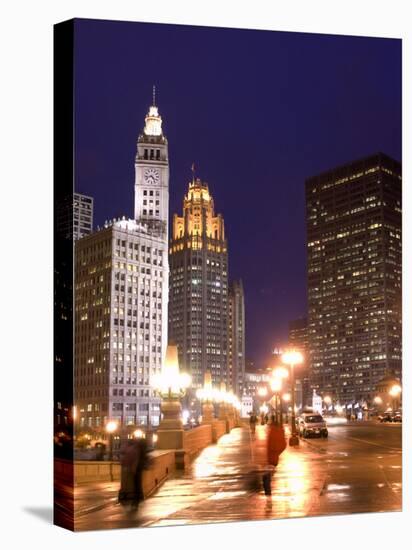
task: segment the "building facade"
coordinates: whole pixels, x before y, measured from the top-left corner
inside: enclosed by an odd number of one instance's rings
[[[306,181],[308,296],[308,331],[311,383],[318,393],[327,393],[342,404],[371,400],[376,383],[389,371],[400,377],[401,370],[401,167],[399,163],[383,154],[376,154],[311,178]]]
[[[243,395],[245,368],[245,316],[244,293],[243,285],[241,280],[237,281],[233,281],[229,286],[228,305],[228,386],[239,396]]]
[[[156,106],[152,104],[146,117],[143,133],[138,138],[135,165],[135,219],[121,219],[106,223],[104,227],[76,242],[75,255],[75,399],[79,427],[100,430],[109,419],[118,421],[120,425],[158,425],[160,418],[160,403],[151,386],[151,378],[160,372],[167,345],[168,261],[168,158],[167,141],[162,132],[162,121]]]
[[[213,385],[219,385],[221,381],[227,382],[228,318],[228,256],[223,217],[219,214],[215,214],[213,198],[209,191],[208,185],[193,177],[183,201],[183,216],[173,215],[173,232],[169,249],[170,274],[169,325],[169,338],[178,345],[180,367],[192,375],[192,388],[196,389],[203,385],[205,371],[211,371]]]
[[[56,233],[60,238],[72,240],[77,240],[89,234],[93,231],[93,221],[94,201],[93,197],[78,193],[74,193],[67,196],[58,202],[58,223],[56,227]]]

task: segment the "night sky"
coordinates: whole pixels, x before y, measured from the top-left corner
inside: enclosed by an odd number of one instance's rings
[[[191,176],[191,164],[195,163],[197,176],[209,183],[217,212],[223,214],[228,242],[230,279],[242,278],[245,290],[246,320],[246,355],[262,367],[273,346],[287,341],[288,321],[306,315],[306,276],[304,183],[306,178],[349,161],[380,151],[401,161],[401,44],[400,40],[136,23],[75,20],[75,91],[76,95],[75,154],[76,190],[95,197],[95,225],[102,225],[106,219],[125,215],[132,218],[134,202],[134,161],[137,137],[143,128],[145,115],[151,102],[153,83],[157,89],[157,102],[169,144],[170,174],[170,220],[175,212],[181,214],[183,197]]]

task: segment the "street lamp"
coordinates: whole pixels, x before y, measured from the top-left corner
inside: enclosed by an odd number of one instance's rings
[[[279,395],[282,388],[282,379],[276,377],[271,379],[270,384],[271,389],[274,393],[275,403],[275,415],[276,423],[278,422],[279,418],[279,413],[280,411],[280,422],[282,425],[282,412],[281,410],[279,411]]]
[[[155,390],[162,398],[161,407],[163,418],[161,424],[162,429],[182,429],[181,408],[180,398],[184,396],[186,389],[191,385],[191,379],[189,375],[185,373],[179,373],[178,352],[177,346],[173,344],[169,344],[167,348],[165,361],[163,365],[161,374],[153,377],[153,386]]]
[[[214,415],[213,401],[217,399],[219,393],[212,387],[212,377],[210,371],[205,371],[204,382],[203,388],[198,389],[196,392],[196,396],[202,403],[202,424],[208,424],[212,423]]]
[[[264,418],[263,418],[266,413],[263,413],[262,410],[263,405],[265,405],[265,399],[268,393],[268,390],[266,386],[260,386],[257,391],[258,396],[261,398],[261,403],[262,403],[259,409],[259,410],[261,414],[261,424],[264,424]]]
[[[284,379],[288,378],[289,374],[288,370],[284,367],[280,366],[274,369],[272,373],[275,378]]]
[[[113,439],[114,433],[118,428],[118,423],[115,421],[110,421],[106,424],[105,429],[109,436],[109,461],[113,461]]]
[[[397,405],[397,399],[401,393],[402,391],[402,389],[400,385],[398,384],[394,384],[391,388],[389,392],[389,394],[392,398],[392,409],[394,413],[396,409],[397,407],[394,406]]]
[[[289,350],[282,355],[282,361],[290,367],[291,393],[292,400],[291,407],[292,408],[291,415],[291,436],[289,440],[289,445],[299,445],[299,440],[296,429],[295,414],[295,391],[294,370],[295,366],[301,364],[303,361],[303,355],[299,351],[293,350]]]

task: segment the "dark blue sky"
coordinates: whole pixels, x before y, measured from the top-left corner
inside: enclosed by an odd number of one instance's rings
[[[191,175],[190,168],[195,161],[198,176],[209,183],[217,211],[223,214],[229,243],[229,277],[243,279],[246,298],[246,355],[260,363],[266,359],[272,346],[287,340],[288,321],[306,314],[306,277],[304,184],[306,177],[380,150],[401,161],[401,40],[167,25],[85,20],[76,20],[75,30],[76,156],[76,190],[95,196],[95,222],[100,225],[108,218],[133,215],[134,163],[137,136],[141,132],[154,84],[157,88],[157,102],[169,144],[170,170],[170,214],[181,212],[183,195]]]

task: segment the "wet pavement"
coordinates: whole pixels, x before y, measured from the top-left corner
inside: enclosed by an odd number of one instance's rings
[[[266,427],[258,425],[255,435],[251,435],[248,428],[238,428],[223,436],[218,443],[203,450],[188,469],[167,480],[156,493],[141,504],[138,512],[128,512],[116,502],[118,483],[101,483],[76,489],[76,530],[91,530],[128,527],[142,527],[285,518],[363,512],[395,511],[401,509],[402,470],[401,465],[401,426],[386,426],[363,423],[358,425],[331,427],[329,439],[305,440],[297,447],[288,447],[282,455],[272,478],[272,496],[264,496],[261,484],[261,471],[265,469],[265,447]]]

